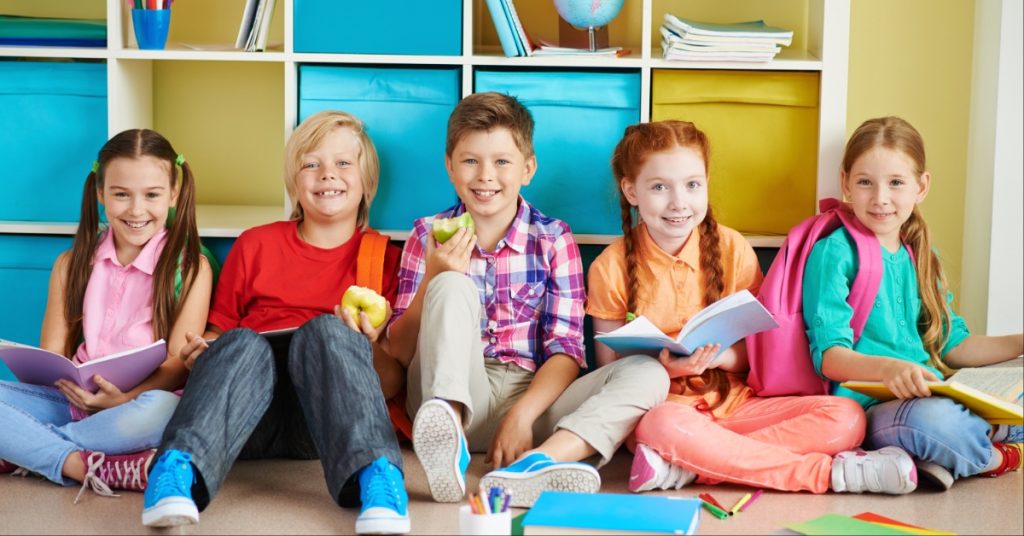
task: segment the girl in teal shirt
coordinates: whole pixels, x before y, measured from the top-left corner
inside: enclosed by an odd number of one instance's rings
[[[955,368],[983,366],[1011,359],[1024,353],[1024,333],[998,337],[971,335],[964,322],[950,307],[951,298],[939,260],[932,250],[928,229],[918,207],[929,191],[931,178],[925,167],[923,139],[910,124],[894,116],[865,121],[850,137],[842,163],[841,184],[844,197],[857,218],[877,236],[881,245],[884,273],[875,303],[859,340],[854,344],[850,321],[854,312],[846,301],[858,267],[855,242],[843,227],[815,245],[806,265],[803,292],[804,315],[815,369],[832,382],[832,393],[856,399],[867,409],[866,447],[876,449],[891,445],[901,447],[914,457],[921,475],[947,489],[955,478],[978,474],[996,476],[1021,467],[1021,426],[994,427],[958,403],[946,397],[931,397],[925,382],[941,380]],[[882,381],[899,399],[883,403],[839,386],[839,381]]]

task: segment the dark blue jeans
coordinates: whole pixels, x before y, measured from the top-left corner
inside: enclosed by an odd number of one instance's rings
[[[357,471],[383,455],[401,469],[402,458],[388,414],[377,374],[373,368],[371,347],[365,337],[351,330],[333,315],[322,315],[303,324],[288,341],[278,339],[272,344],[252,330],[238,327],[223,334],[196,360],[182,398],[165,431],[157,456],[170,449],[191,453],[197,476],[192,495],[199,509],[203,511],[216,494],[235,460],[269,458],[321,459],[330,495],[342,506],[358,505]]]

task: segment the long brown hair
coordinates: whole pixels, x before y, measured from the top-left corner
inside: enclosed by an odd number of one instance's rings
[[[94,255],[101,238],[99,223],[98,192],[104,185],[104,173],[110,161],[119,158],[153,157],[168,163],[169,173],[168,179],[172,189],[178,184],[177,162],[178,154],[162,135],[152,130],[136,129],[123,131],[110,139],[99,151],[96,170],[89,173],[83,189],[80,220],[69,259],[65,291],[64,313],[68,329],[64,349],[67,356],[73,355],[83,336],[83,300],[91,274]],[[153,275],[153,326],[155,339],[167,338],[180,311],[182,300],[188,293],[198,274],[199,267],[200,245],[195,216],[195,193],[194,178],[188,162],[180,164],[181,174],[175,213]],[[182,285],[180,295],[176,295],[175,278],[180,266]]]
[[[933,252],[929,229],[919,209],[916,205],[909,218],[901,227],[901,238],[914,252],[918,289],[922,304],[917,326],[925,349],[930,357],[930,364],[947,374],[951,369],[940,359],[940,352],[948,340],[951,316],[947,301],[948,284],[938,256]],[[923,139],[917,130],[906,121],[898,117],[889,116],[869,120],[860,125],[851,136],[846,146],[842,166],[848,180],[853,165],[863,154],[876,147],[881,147],[902,152],[914,162],[914,174],[919,179],[927,170]]]
[[[614,151],[612,159],[613,172],[619,188],[619,200],[627,268],[626,272],[627,306],[628,311],[636,311],[639,284],[636,274],[639,261],[637,249],[639,214],[626,197],[621,187],[622,181],[634,183],[641,167],[652,154],[669,150],[675,147],[685,147],[697,150],[703,158],[706,173],[710,159],[710,144],[706,135],[691,122],[669,120],[629,126]],[[709,204],[704,220],[699,225],[700,266],[704,284],[703,305],[707,306],[721,298],[724,290],[724,272],[722,264],[718,227]],[[724,372],[718,369],[708,369],[700,376],[704,385],[694,387],[691,376],[685,379],[687,388],[701,394],[714,391],[720,394],[714,408],[724,402],[730,386]]]

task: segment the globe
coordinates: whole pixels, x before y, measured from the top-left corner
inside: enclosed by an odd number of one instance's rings
[[[588,29],[606,26],[617,16],[623,6],[624,0],[554,0],[555,7],[560,16],[571,25],[579,29]]]

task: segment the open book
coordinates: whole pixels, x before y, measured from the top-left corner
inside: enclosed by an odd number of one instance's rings
[[[1024,368],[1022,359],[1018,358],[1004,363],[985,367],[960,369],[947,380],[940,382],[927,382],[932,394],[946,396],[957,401],[987,421],[994,424],[1024,425]],[[895,398],[881,382],[848,381],[840,384],[845,387],[883,401],[890,400]]]
[[[62,355],[36,347],[0,340],[0,361],[4,362],[20,382],[38,385],[51,386],[59,379],[66,379],[91,392],[96,392],[98,388],[92,379],[94,375],[99,375],[123,391],[127,391],[135,387],[156,370],[165,360],[167,356],[166,342],[162,339],[149,345],[94,359],[80,365]]]
[[[719,343],[722,351],[748,335],[779,327],[772,316],[748,290],[742,290],[710,305],[693,316],[674,339],[666,335],[643,315],[615,330],[594,336],[596,340],[606,345],[621,355],[643,354],[657,356],[664,347],[674,354],[689,355],[702,345]]]

